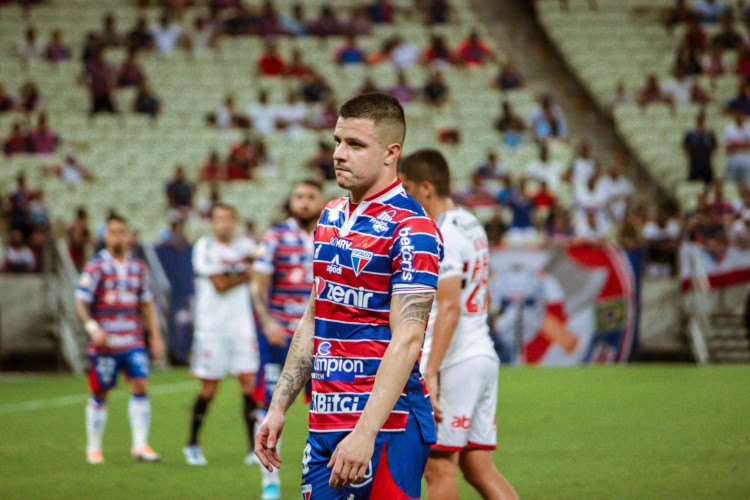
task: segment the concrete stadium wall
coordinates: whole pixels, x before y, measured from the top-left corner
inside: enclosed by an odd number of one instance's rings
[[[0,275],[0,356],[17,353],[47,351],[54,347],[54,343],[51,337],[44,329],[44,321],[47,316],[45,300],[46,292],[45,279],[39,275],[6,275]]]

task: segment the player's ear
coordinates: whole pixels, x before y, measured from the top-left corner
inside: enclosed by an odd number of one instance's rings
[[[392,143],[387,146],[384,160],[384,164],[389,167],[396,167],[397,161],[399,156],[401,152],[401,144],[397,143]]]

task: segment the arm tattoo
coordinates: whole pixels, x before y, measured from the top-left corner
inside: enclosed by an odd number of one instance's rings
[[[311,299],[307,309],[293,337],[285,363],[274,393],[273,399],[285,408],[289,407],[310,378],[312,369],[314,340],[314,299]]]
[[[412,322],[422,325],[426,324],[432,305],[435,293],[414,293],[412,294],[405,294],[401,295],[400,305],[399,303],[398,313],[401,323],[405,325]]]

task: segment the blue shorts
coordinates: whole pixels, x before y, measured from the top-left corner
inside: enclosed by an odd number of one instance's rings
[[[145,347],[137,347],[121,353],[111,354],[89,354],[89,387],[92,392],[102,392],[107,391],[115,387],[118,373],[122,370],[127,379],[149,378],[149,359]]]
[[[291,335],[288,339],[287,345],[283,347],[270,344],[259,328],[258,344],[260,359],[260,368],[257,374],[256,385],[254,396],[255,401],[262,404],[269,405],[272,398],[273,393],[277,384],[288,353],[291,342]],[[311,398],[311,384],[309,381],[306,386],[306,401],[309,402]]]
[[[303,454],[302,484],[301,491],[303,500],[339,500],[372,499],[404,500],[419,499],[421,495],[421,482],[431,446],[424,438],[415,418],[410,414],[405,432],[380,432],[376,437],[373,457],[363,480],[358,484],[340,488],[329,487],[331,472],[327,465],[338,444],[349,432],[317,433],[310,433]]]

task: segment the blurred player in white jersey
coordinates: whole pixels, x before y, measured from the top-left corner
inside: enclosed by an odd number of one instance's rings
[[[247,428],[250,450],[254,448],[255,403],[253,397],[255,377],[259,364],[257,341],[250,296],[249,283],[252,277],[251,261],[255,250],[255,243],[248,238],[236,235],[237,217],[233,207],[221,203],[213,207],[211,214],[212,235],[200,238],[196,243],[193,250],[196,295],[195,302],[195,331],[191,364],[192,375],[201,380],[200,392],[194,403],[188,444],[183,450],[187,463],[191,465],[205,465],[207,462],[199,445],[199,433],[206,416],[209,405],[216,392],[220,381],[228,374],[237,376],[243,396],[243,418]]]
[[[437,222],[445,243],[445,256],[440,265],[437,297],[429,319],[420,367],[431,396],[437,424],[437,444],[433,445],[425,472],[429,500],[458,499],[457,470],[460,466],[467,481],[486,499],[516,499],[517,495],[513,488],[494,466],[492,455],[497,443],[495,418],[497,399],[499,362],[489,333],[488,320],[489,291],[488,286],[488,243],[485,231],[474,215],[454,203],[450,197],[450,175],[447,163],[441,152],[425,148],[410,155],[399,164],[399,175],[407,192],[416,199]]]

